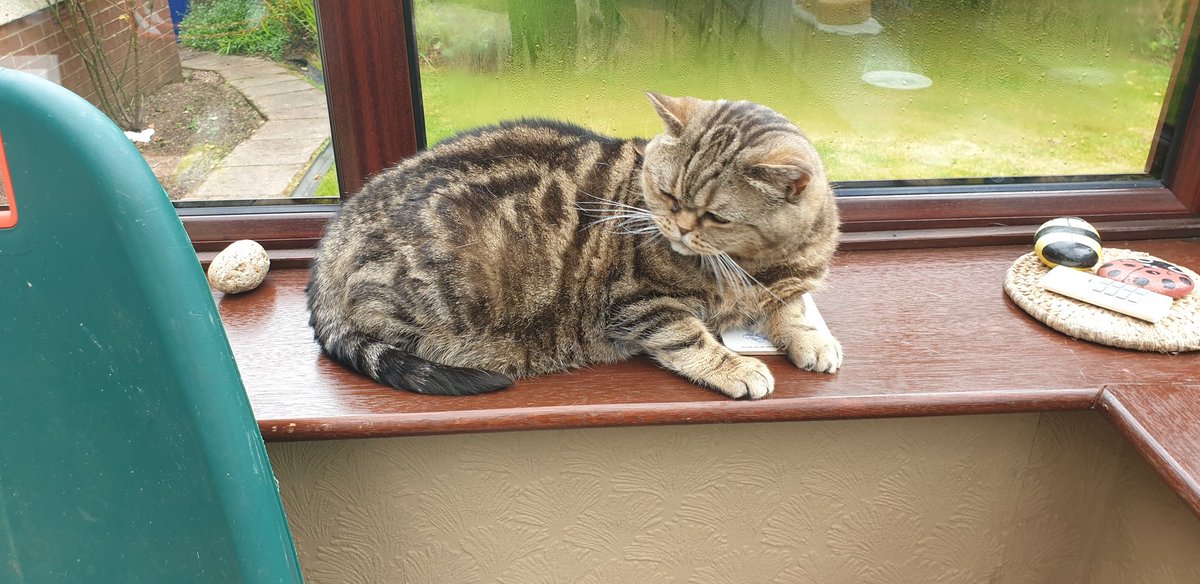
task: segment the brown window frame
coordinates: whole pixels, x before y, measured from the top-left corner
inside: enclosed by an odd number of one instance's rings
[[[931,192],[843,197],[839,201],[844,223],[844,248],[882,248],[1013,243],[1027,240],[1030,227],[1054,216],[1077,215],[1102,224],[1119,239],[1200,236],[1200,122],[1200,103],[1193,88],[1186,92],[1174,92],[1184,55],[1196,41],[1192,32],[1198,5],[1193,5],[1153,148],[1164,146],[1163,130],[1169,109],[1187,112],[1176,127],[1179,143],[1167,165],[1160,186],[1093,189],[1065,183],[1050,189],[1012,188],[984,193]],[[418,75],[409,56],[417,50],[411,34],[411,0],[316,0],[334,149],[341,192],[350,197],[373,174],[417,152],[423,137]],[[326,223],[336,212],[325,205],[307,209],[287,208],[274,213],[257,207],[235,209],[181,210],[182,219],[198,252],[213,251],[237,239],[255,239],[279,255],[303,262],[317,242]]]

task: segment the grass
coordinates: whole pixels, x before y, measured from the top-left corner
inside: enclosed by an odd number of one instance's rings
[[[492,70],[479,70],[431,57],[421,63],[428,140],[431,145],[460,130],[505,119],[529,116],[563,118],[618,137],[651,136],[662,128],[642,93],[648,89],[673,95],[752,100],[771,106],[797,123],[818,147],[834,180],[917,179],[923,178],[1143,173],[1171,71],[1170,64],[1147,56],[1136,41],[1118,37],[1098,26],[1080,29],[1069,20],[1041,20],[1036,27],[1018,16],[942,11],[935,16],[877,14],[885,27],[883,35],[842,36],[816,32],[805,25],[769,24],[753,33],[713,39],[705,50],[688,45],[686,35],[661,36],[662,15],[633,9],[641,2],[619,2],[625,16],[611,62],[589,63],[582,57],[571,67],[531,67],[511,59]],[[934,80],[931,88],[913,91],[881,89],[862,82],[863,71],[895,68],[918,72]],[[418,2],[416,28],[436,19],[453,22],[456,13],[481,18],[468,3]],[[1099,22],[1121,22],[1120,12],[1093,16]],[[454,40],[442,37],[439,46],[453,45]]]
[[[313,196],[323,198],[335,198],[340,196],[336,170],[336,164],[333,164],[322,176]]]

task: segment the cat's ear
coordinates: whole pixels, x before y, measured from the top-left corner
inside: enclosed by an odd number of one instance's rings
[[[782,190],[784,197],[789,203],[796,203],[800,201],[811,180],[812,175],[807,165],[797,160],[783,162],[761,163],[750,168],[748,174],[753,178],[773,185],[778,189]]]
[[[699,100],[691,97],[675,98],[649,91],[645,93],[658,114],[663,121],[669,134],[675,137],[680,137],[692,116],[700,104]]]

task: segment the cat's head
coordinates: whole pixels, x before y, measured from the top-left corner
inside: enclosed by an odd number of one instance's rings
[[[833,195],[817,152],[797,127],[781,115],[764,106],[745,101],[707,101],[689,97],[674,98],[648,92],[649,99],[667,128],[645,145],[642,181],[646,208],[656,216],[656,223],[675,251],[685,255],[711,255],[722,252],[741,259],[775,259],[796,249],[804,240],[818,235],[815,231],[836,234],[837,218]]]

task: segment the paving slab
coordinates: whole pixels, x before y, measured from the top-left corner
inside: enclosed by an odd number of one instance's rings
[[[249,99],[268,119],[272,119],[272,113],[283,112],[310,107],[324,107],[326,103],[325,95],[314,89],[314,91],[262,96],[258,98]]]
[[[181,64],[186,67],[196,69],[211,70],[226,69],[242,65],[244,58],[235,56],[220,55],[212,53],[197,53],[189,51],[181,51]]]
[[[279,65],[268,61],[255,59],[234,67],[218,70],[226,80],[233,80],[245,78],[252,78],[261,76],[274,74],[286,69]]]
[[[301,79],[299,75],[293,73],[289,71],[285,73],[280,73],[248,78],[243,78],[232,80],[227,80],[228,83],[240,91],[262,86],[280,83],[284,83]]]
[[[277,198],[286,196],[289,185],[304,169],[304,164],[287,166],[269,166],[255,167],[248,172],[246,167],[219,167],[212,172],[201,186],[188,197],[188,199],[215,200],[243,200]]]
[[[316,138],[321,140],[328,139],[331,134],[331,129],[327,120],[322,118],[307,118],[292,120],[275,120],[269,121],[257,129],[253,135],[255,139],[270,140],[282,140]]]
[[[274,95],[294,93],[307,94],[311,93],[316,95],[318,99],[324,100],[324,95],[315,89],[311,84],[299,79],[294,79],[291,81],[287,81],[265,85],[260,85],[249,87],[238,87],[239,91],[252,101],[258,100],[260,98]]]
[[[254,137],[236,146],[221,162],[219,167],[249,166],[258,167],[277,165],[302,165],[310,161],[323,142],[324,138],[265,140]]]
[[[317,106],[307,107],[275,112],[271,119],[278,120],[319,119],[324,120],[328,123],[328,112],[326,106]]]

